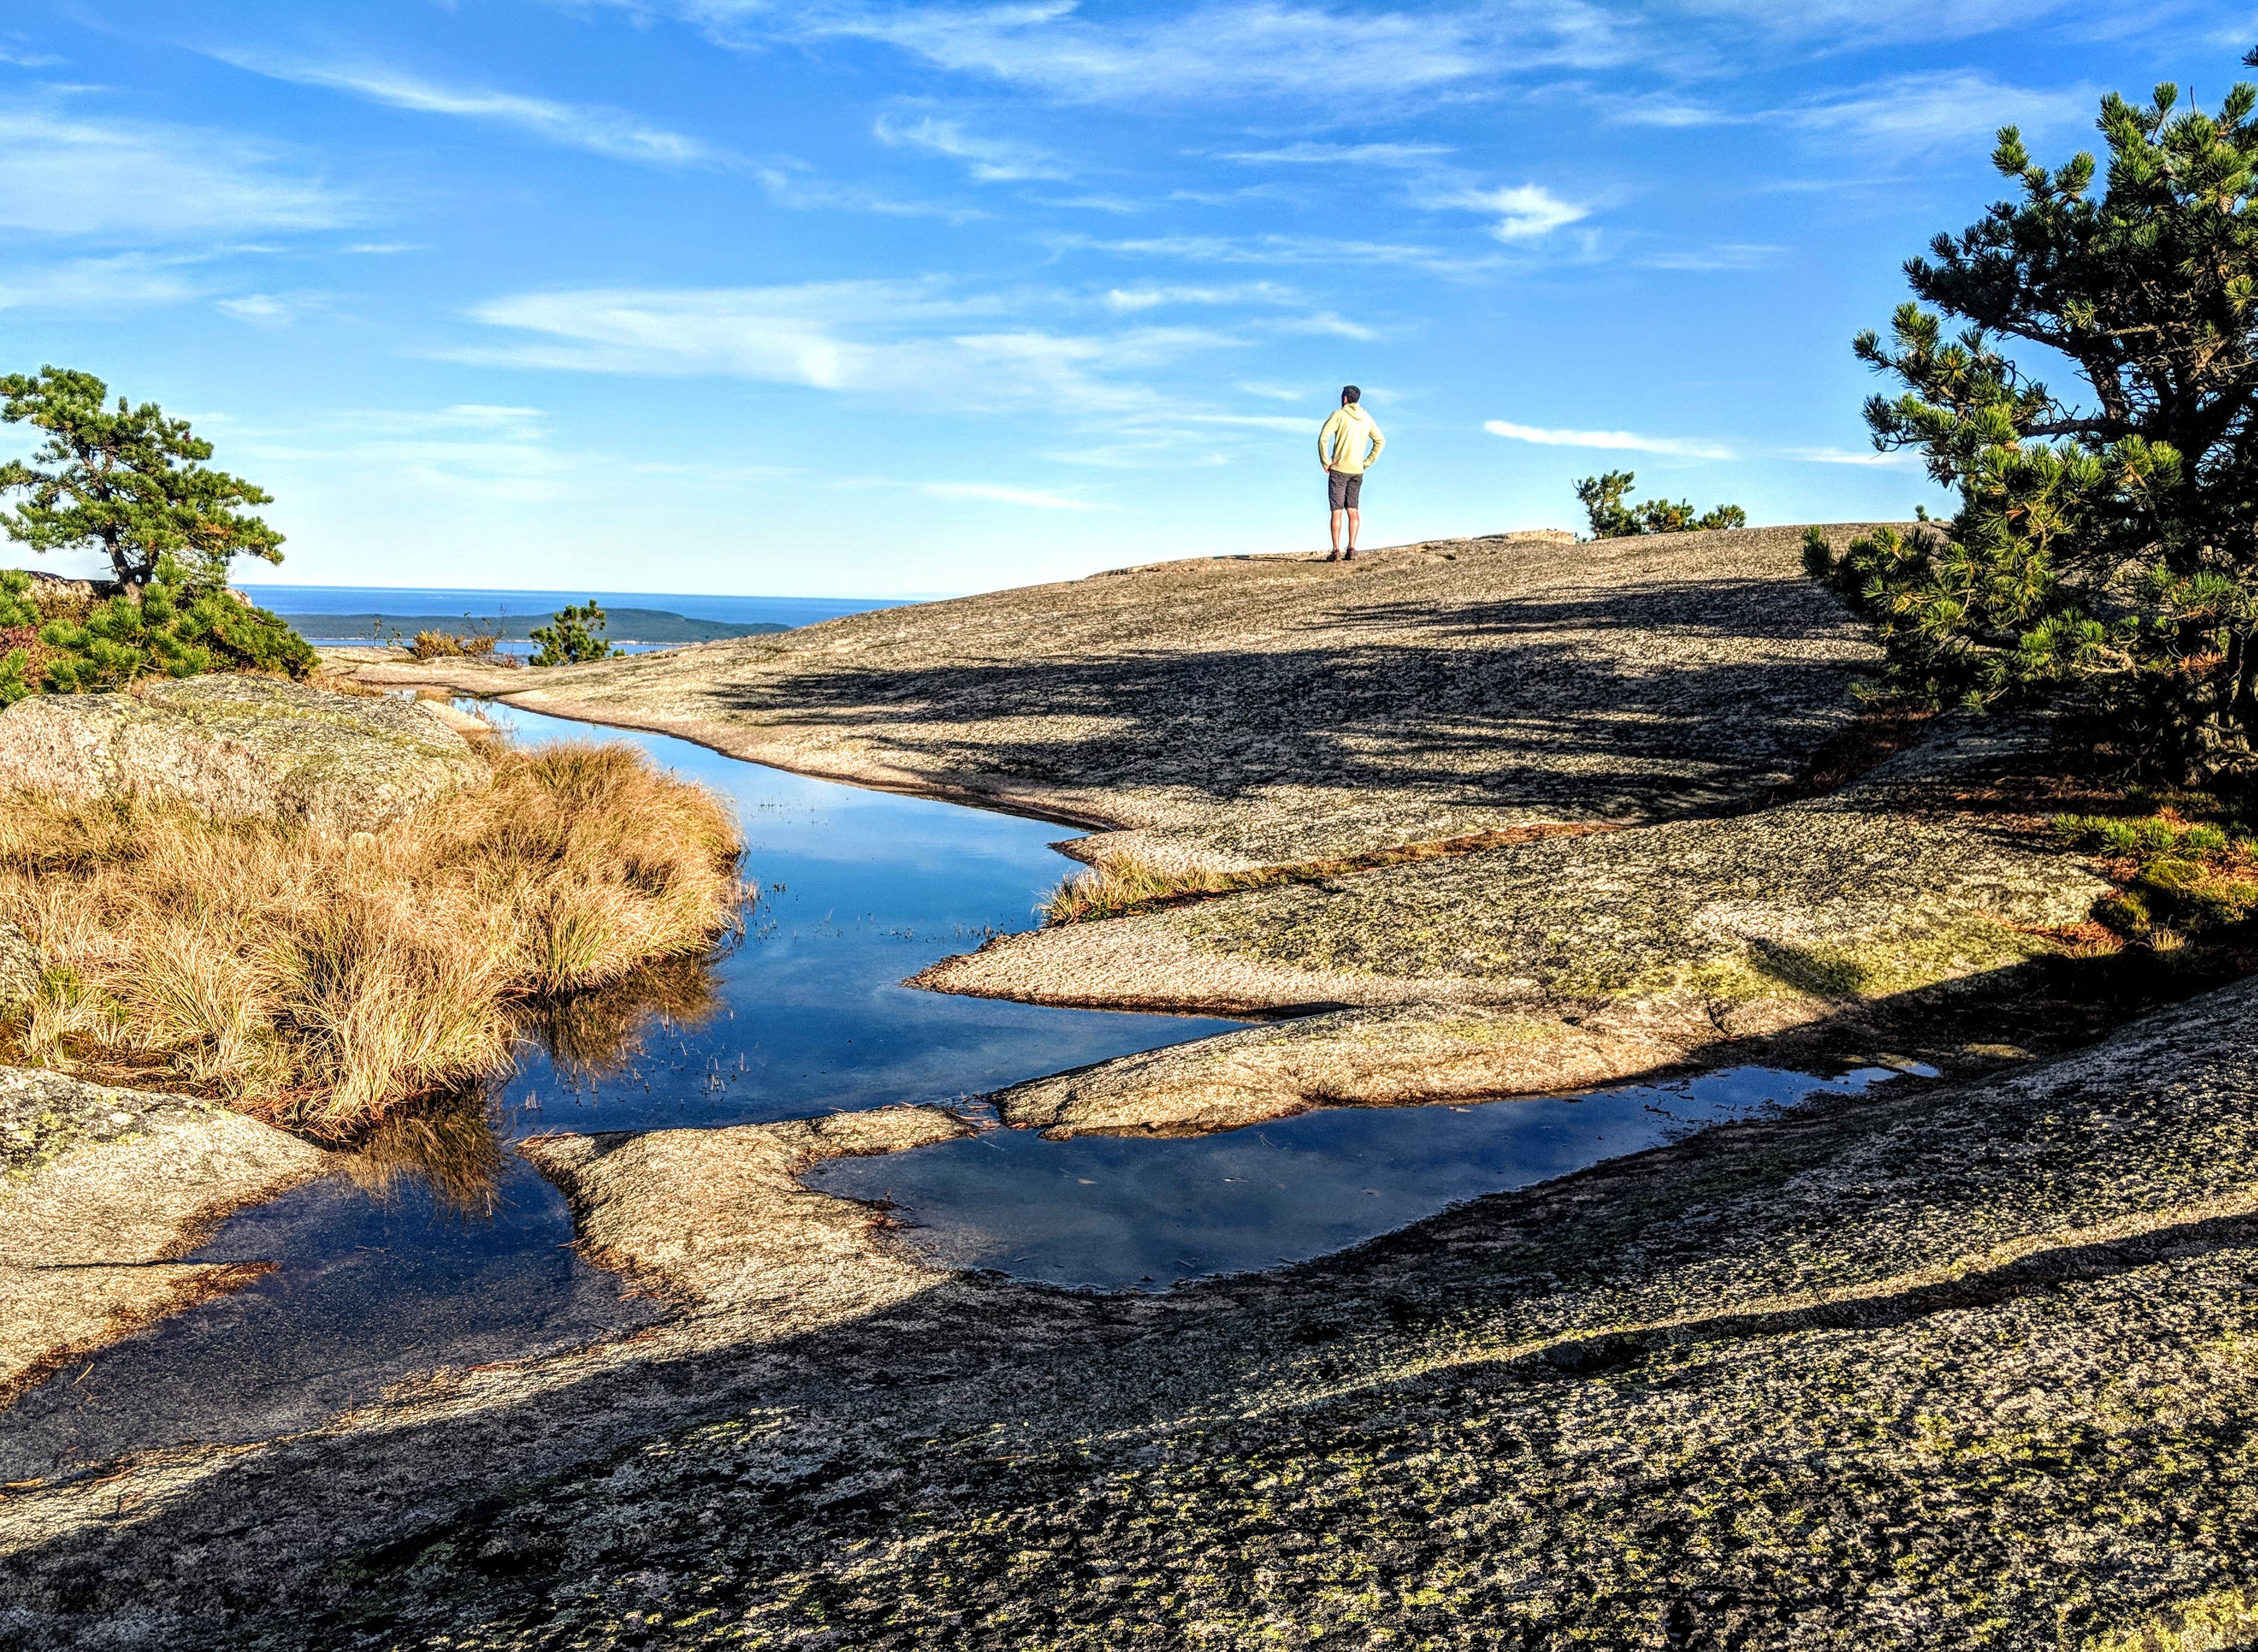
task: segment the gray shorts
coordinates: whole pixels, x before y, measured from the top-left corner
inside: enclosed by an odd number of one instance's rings
[[[1365,476],[1361,473],[1349,473],[1329,469],[1327,472],[1330,505],[1332,511],[1355,510],[1360,508],[1360,486]]]

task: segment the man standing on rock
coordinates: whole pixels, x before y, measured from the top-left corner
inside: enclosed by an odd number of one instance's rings
[[[1326,561],[1353,560],[1360,521],[1360,496],[1364,474],[1385,447],[1385,436],[1360,406],[1360,389],[1351,384],[1341,391],[1341,408],[1329,417],[1319,433],[1318,457],[1327,474],[1332,549]],[[1342,540],[1345,517],[1347,541],[1345,552]]]

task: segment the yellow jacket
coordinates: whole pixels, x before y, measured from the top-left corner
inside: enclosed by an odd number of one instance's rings
[[[1351,475],[1361,474],[1379,457],[1387,442],[1380,429],[1358,403],[1342,405],[1324,423],[1318,437],[1318,457],[1327,469]]]

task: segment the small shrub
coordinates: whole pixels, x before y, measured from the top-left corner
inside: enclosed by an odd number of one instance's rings
[[[418,631],[406,646],[410,656],[419,661],[458,658],[479,663],[498,664],[511,663],[500,651],[498,633],[473,630],[458,634],[430,630]]]
[[[1689,501],[1651,500],[1628,506],[1623,502],[1635,479],[1635,471],[1610,471],[1598,477],[1587,477],[1574,486],[1579,500],[1585,507],[1594,538],[1600,538],[1745,528],[1747,521],[1745,511],[1736,505],[1722,505],[1698,517]]]
[[[592,599],[583,606],[568,606],[553,615],[551,626],[532,628],[530,638],[542,646],[530,663],[540,667],[584,663],[610,657],[619,651],[613,649],[605,635],[607,628],[607,616],[600,606]]]
[[[36,633],[42,660],[38,685],[51,693],[116,691],[152,674],[186,678],[213,670],[249,671],[305,679],[319,663],[312,647],[273,613],[255,607],[221,586],[194,583],[181,564],[167,557],[138,598],[123,594],[87,607],[80,617],[48,617]],[[31,656],[27,649],[18,673],[29,679]],[[30,605],[27,591],[14,597],[18,610]]]

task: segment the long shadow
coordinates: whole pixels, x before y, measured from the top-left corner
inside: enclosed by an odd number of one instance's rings
[[[1497,627],[1500,640],[1475,649],[1403,640],[1337,641],[1269,650],[1124,651],[1104,656],[902,668],[882,660],[801,669],[785,677],[738,679],[712,691],[728,713],[774,724],[881,729],[887,746],[948,767],[1078,785],[1167,786],[1224,803],[1274,785],[1332,794],[1346,806],[1372,790],[1413,791],[1444,804],[1642,813],[1712,807],[1718,789],[1742,789],[1787,773],[1842,722],[1854,668],[1815,658],[1642,669],[1632,656],[1595,654],[1559,634],[1565,620],[1507,625],[1486,610],[1434,623]]]
[[[916,1536],[935,1511],[1012,1550],[1011,1512],[1147,1459],[1154,1429],[1213,1428],[1216,1451],[1253,1396],[1293,1369],[1346,1421],[1391,1415],[1396,1371],[1456,1345],[1454,1327],[1561,1345],[1532,1379],[1620,1367],[1646,1346],[1560,1340],[1597,1314],[1591,1294],[1631,1292],[1666,1273],[1730,1279],[1739,1301],[1808,1284],[1816,1241],[1853,1285],[1945,1259],[1921,1251],[1973,1231],[1999,1238],[1999,1212],[2091,1214],[2122,1194],[2121,1155],[2138,1145],[2174,1180],[2135,1192],[2183,1202],[2240,1173],[2211,1146],[2220,1114],[2185,1102],[2202,1090],[2254,1098],[2250,1053],[2216,1037],[2221,1017],[2247,1017],[2257,992],[2247,986],[2183,1010],[2169,1061],[2151,1060],[2141,1082],[2020,1081],[1944,1089],[1909,1083],[1704,1134],[1523,1192],[1487,1197],[1331,1258],[1154,1298],[1101,1299],[953,1278],[877,1314],[778,1342],[591,1372],[577,1385],[470,1417],[418,1422],[347,1441],[280,1446],[224,1459],[192,1487],[17,1552],[0,1583],[0,1643],[39,1644],[46,1613],[94,1633],[155,1607],[244,1633],[283,1618],[331,1644],[395,1644],[447,1618],[532,1627],[555,1622],[565,1566],[704,1577],[708,1600],[756,1600],[789,1564],[837,1564],[872,1540]],[[2051,1265],[2020,1263],[1959,1288],[1872,1299],[1844,1322],[1872,1322],[2011,1295],[2170,1249],[2169,1233]],[[2180,1242],[2247,1244],[2242,1228],[2189,1228]],[[1714,1334],[1754,1336],[1793,1328],[1726,1320]],[[1878,1165],[1899,1173],[1885,1196],[1861,1185]],[[636,1445],[657,1414],[668,1417],[664,1445]],[[1837,1242],[1869,1220],[1877,1251]],[[735,1418],[715,1433],[684,1427],[699,1415]]]

